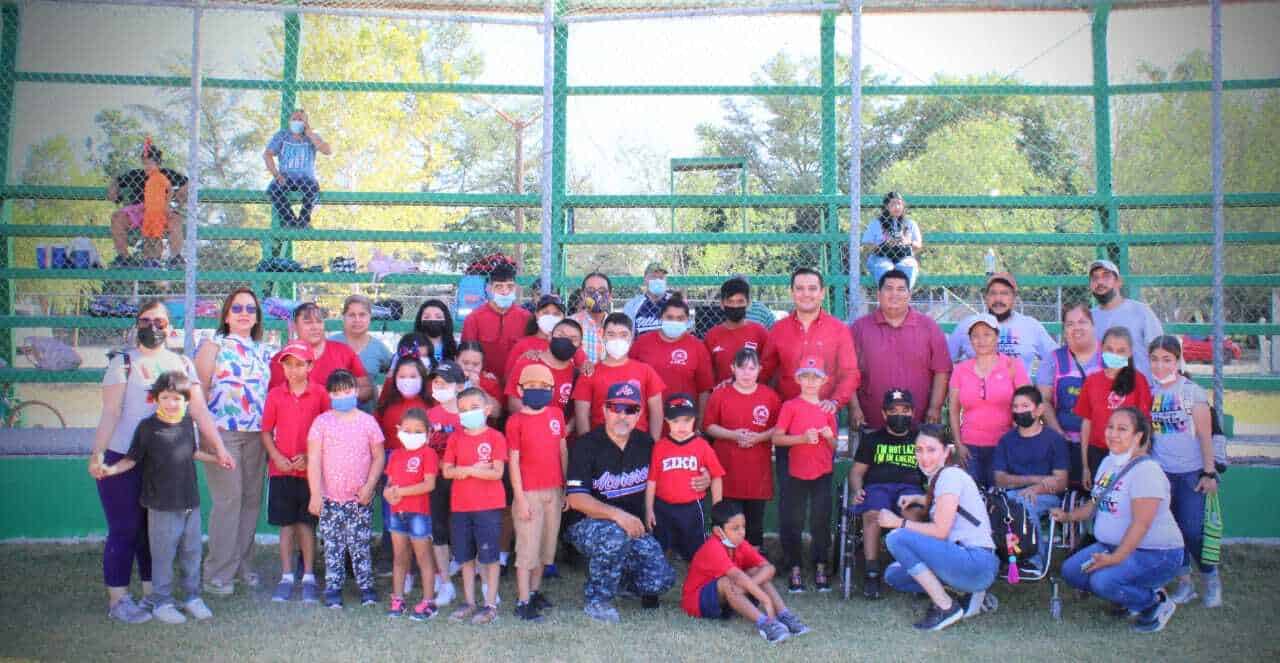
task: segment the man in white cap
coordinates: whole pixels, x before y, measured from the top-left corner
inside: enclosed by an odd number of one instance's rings
[[[984,302],[990,315],[994,316],[999,325],[997,350],[999,354],[1019,358],[1029,374],[1033,374],[1033,362],[1037,359],[1042,362],[1049,360],[1058,345],[1049,334],[1041,322],[1014,310],[1017,293],[1017,282],[1013,275],[1007,272],[997,272],[988,277],[984,291]],[[975,355],[967,333],[973,319],[980,316],[975,315],[967,318],[958,324],[948,339],[948,348],[956,364]]]
[[[1100,259],[1092,262],[1089,268],[1089,288],[1098,305],[1091,309],[1097,337],[1101,340],[1107,329],[1114,327],[1125,327],[1133,338],[1133,358],[1135,367],[1150,379],[1150,365],[1147,348],[1151,341],[1164,333],[1162,324],[1149,305],[1143,302],[1125,298],[1121,293],[1123,280],[1116,265],[1108,260]]]

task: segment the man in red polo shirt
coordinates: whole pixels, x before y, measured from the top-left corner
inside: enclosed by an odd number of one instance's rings
[[[859,348],[858,359],[859,372],[864,378],[849,406],[850,426],[883,429],[885,425],[881,397],[890,389],[901,389],[913,394],[928,395],[924,407],[913,407],[913,421],[917,426],[924,421],[939,423],[952,367],[946,337],[933,319],[911,308],[908,275],[897,269],[882,274],[878,286],[878,308],[854,321],[850,328],[855,347]]]
[[[532,314],[522,307],[515,305],[517,298],[517,288],[514,269],[510,264],[503,262],[495,266],[488,276],[488,300],[484,306],[478,308],[466,317],[463,327],[461,341],[480,341],[484,351],[484,370],[497,376],[500,381],[505,380],[504,368],[510,351],[525,334],[526,327]]]
[[[330,374],[339,369],[347,370],[355,376],[357,381],[357,399],[365,402],[374,396],[373,388],[363,364],[356,353],[345,343],[325,338],[325,312],[316,303],[304,303],[294,310],[293,319],[298,341],[305,343],[310,349],[314,358],[309,376],[310,383],[324,387]],[[282,354],[278,353],[271,359],[269,389],[286,383],[285,373],[281,364]]]

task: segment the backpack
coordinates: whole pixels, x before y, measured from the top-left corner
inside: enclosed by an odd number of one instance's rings
[[[1022,503],[1009,499],[1003,491],[993,488],[981,491],[991,525],[991,534],[996,553],[1001,560],[1021,562],[1029,560],[1035,556],[1038,550],[1040,530],[1038,521],[1029,517]],[[961,506],[957,512],[975,526],[980,526],[980,521]],[[1010,543],[1015,546],[1014,552],[1010,553]]]

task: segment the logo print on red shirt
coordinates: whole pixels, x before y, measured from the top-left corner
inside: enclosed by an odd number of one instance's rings
[[[1112,391],[1108,393],[1107,400],[1107,406],[1109,410],[1115,410],[1122,406],[1124,401],[1125,397]]]
[[[483,442],[477,446],[476,450],[479,458],[479,462],[491,462],[492,449],[490,444],[486,442]]]
[[[678,366],[683,366],[687,364],[688,360],[688,353],[683,349],[677,349],[672,351],[670,359],[670,364]]]
[[[409,473],[417,473],[421,467],[421,458],[417,456],[412,456],[408,461],[406,465],[406,471]]]
[[[552,434],[556,436],[560,436],[562,427],[559,420],[554,418],[549,420],[549,427]]]
[[[770,413],[768,406],[763,405],[757,405],[752,411],[752,421],[753,425],[762,426],[768,425],[767,424]]]

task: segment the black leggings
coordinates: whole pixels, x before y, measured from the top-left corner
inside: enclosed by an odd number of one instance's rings
[[[829,555],[831,528],[832,494],[832,475],[828,473],[812,480],[799,479],[791,476],[787,476],[786,507],[782,527],[782,542],[787,568],[802,567],[802,536],[806,506],[808,511],[811,540],[810,557],[813,564],[826,564]]]
[[[742,508],[746,523],[746,540],[759,550],[763,545],[765,510],[770,500],[758,499],[744,499],[726,498],[727,500],[736,501]]]

